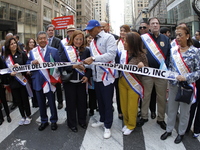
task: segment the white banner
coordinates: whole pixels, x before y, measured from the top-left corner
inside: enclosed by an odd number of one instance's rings
[[[91,64],[95,65],[102,66],[102,67],[116,69],[116,70],[128,72],[136,74],[150,76],[152,77],[165,79],[172,80],[176,80],[176,78],[179,74],[177,72],[173,72],[159,69],[147,67],[138,68],[137,65],[124,64],[108,63],[94,62]],[[18,67],[7,68],[3,69],[0,70],[0,74],[7,74],[13,72],[24,72],[38,70],[43,69],[47,69],[61,67],[70,66],[76,64],[82,64],[82,62],[73,62],[75,63],[67,62],[43,62],[45,63],[35,64],[22,65]]]

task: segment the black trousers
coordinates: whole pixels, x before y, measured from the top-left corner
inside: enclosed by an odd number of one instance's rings
[[[95,84],[95,89],[98,102],[99,111],[100,115],[100,121],[103,122],[104,122],[104,126],[108,129],[110,129],[112,125],[113,119],[113,112],[112,107],[113,101],[114,85],[115,84],[110,84],[106,86],[104,86],[103,82],[94,82]]]
[[[190,112],[190,116],[188,124],[187,131],[189,131],[191,127],[193,120],[195,117],[194,124],[194,133],[200,133],[200,79],[196,81],[197,95],[196,101],[195,103],[191,105]],[[195,116],[195,112],[196,110],[196,114]]]
[[[2,84],[1,86],[0,84],[0,99],[4,107],[5,112],[7,117],[8,117],[10,113],[9,110],[8,105],[6,100],[5,89]],[[3,120],[3,115],[1,109],[0,112],[0,119]]]
[[[61,83],[57,83],[56,86],[56,92],[55,92],[57,97],[57,101],[58,103],[62,103],[63,101],[63,96],[62,92]]]
[[[116,98],[117,106],[118,114],[122,114],[120,103],[119,89],[118,82],[119,82],[119,78],[116,78],[114,84],[114,85],[116,92]]]
[[[86,84],[84,83],[78,82],[80,83],[74,83],[68,82],[63,84],[65,93],[67,110],[67,121],[68,127],[72,128],[73,127],[77,127],[77,120],[79,124],[86,124],[87,106],[87,99],[86,88]]]
[[[31,114],[30,106],[29,101],[28,94],[25,86],[23,86],[19,88],[11,89],[12,91],[12,95],[14,99],[15,99],[21,115],[23,117],[29,117]]]
[[[90,110],[98,109],[97,108],[97,101],[96,98],[97,100],[96,95],[95,89],[88,89],[89,99],[89,106]]]

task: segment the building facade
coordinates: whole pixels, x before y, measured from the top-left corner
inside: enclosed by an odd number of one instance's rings
[[[20,41],[24,43],[27,39],[32,38],[36,38],[36,35],[38,31],[44,31],[46,30],[46,26],[51,23],[51,19],[55,17],[61,16],[74,15],[74,23],[76,23],[76,1],[72,0],[17,0],[17,4],[15,0],[0,0],[0,40],[4,39],[6,34],[10,32],[14,34],[18,34],[20,37]],[[60,34],[59,30],[56,34]]]
[[[108,23],[108,16],[106,8],[107,1],[105,0],[93,0],[93,4],[94,10],[95,8],[98,13],[99,17],[99,21],[107,21]]]

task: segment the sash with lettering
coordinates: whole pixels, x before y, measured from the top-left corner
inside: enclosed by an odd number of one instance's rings
[[[117,47],[117,53],[120,58],[122,52],[124,49],[124,45],[122,40],[120,39],[118,43],[117,44],[118,49]]]
[[[157,61],[160,65],[160,68],[158,69],[167,70],[167,68],[165,62],[165,57],[162,51],[155,41],[152,38],[149,33],[148,33],[141,35],[141,37],[146,47],[152,55]]]
[[[80,61],[80,56],[78,56],[78,55],[75,48],[72,46],[65,46],[64,49],[66,55],[70,63],[71,62],[80,62],[81,60]],[[84,75],[85,73],[79,69],[75,68],[75,69],[79,74]]]
[[[133,90],[134,91],[142,98],[143,98],[144,93],[144,89],[142,83],[132,74],[134,73],[130,73],[128,72],[122,71],[122,75],[123,75],[127,82]],[[125,50],[123,50],[121,54],[120,63],[123,64],[128,64],[128,52]]]
[[[40,73],[45,79],[46,80],[43,85],[43,91],[44,93],[48,93],[50,91],[54,92],[56,91],[56,87],[53,85],[51,83],[49,71],[46,69],[42,69],[37,71],[41,72]],[[34,60],[38,60],[39,63],[41,63],[45,62],[44,58],[41,53],[40,51],[40,47],[38,46],[36,47],[29,52],[33,54],[32,55],[34,58]]]
[[[104,72],[102,76],[102,80],[105,86],[111,84],[109,83],[113,83],[115,79],[115,70],[110,68],[106,68],[99,66]],[[94,56],[102,55],[102,54],[98,49],[96,43],[96,42],[97,41],[93,40],[90,45],[91,49],[90,48],[93,57]],[[109,75],[111,78],[108,80]],[[111,61],[107,63],[112,63],[112,61]]]
[[[177,40],[175,39],[170,43],[171,45],[171,47],[175,47],[178,46]]]
[[[15,77],[18,82],[19,82],[24,86],[26,86],[27,91],[30,97],[33,97],[33,94],[29,84],[27,80],[22,74],[23,73],[18,73],[13,77]],[[12,68],[12,67],[14,64],[14,62],[11,56],[12,55],[9,55],[5,62],[6,62],[6,64],[8,68]]]
[[[186,63],[185,63],[179,50],[179,48],[180,50],[179,45],[172,47],[171,50],[172,59],[174,64],[180,75],[182,75],[190,73],[190,70]],[[192,103],[194,103],[196,100],[196,87],[195,82],[189,85],[193,88],[194,91],[193,94],[191,98]]]
[[[65,39],[61,40],[61,45],[62,43],[63,47],[67,46],[68,42],[69,42],[67,38],[63,38]]]

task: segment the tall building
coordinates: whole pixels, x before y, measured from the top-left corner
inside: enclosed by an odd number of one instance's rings
[[[134,7],[133,5],[134,13],[134,17],[136,20],[142,10],[145,8],[147,8],[149,3],[149,0],[133,0],[133,3]]]
[[[170,28],[173,34],[175,28],[179,23],[183,22],[187,24],[191,31],[192,36],[193,35],[195,31],[199,29],[200,26],[199,23],[198,17],[194,11],[191,5],[191,3],[194,1],[192,0],[149,0],[149,8],[148,6],[149,16],[152,17],[158,17],[161,23],[161,26],[166,26]]]
[[[74,15],[74,23],[76,23],[76,1],[72,0],[16,0],[18,1],[10,0],[0,0],[0,40],[4,39],[6,34],[11,31],[14,34],[19,34],[21,43],[22,42],[26,42],[27,39],[32,38],[36,38],[36,35],[38,31],[45,31],[46,26],[51,23],[51,19],[55,17],[62,16],[70,15]]]
[[[133,8],[133,0],[124,0],[124,23],[132,27],[134,23]]]
[[[108,15],[106,10],[106,6],[107,2],[106,0],[93,0],[93,6],[95,10],[96,8],[96,10],[99,14],[99,21],[107,21],[108,23]]]
[[[82,30],[86,27],[87,22],[93,18],[92,14],[93,14],[92,10],[93,4],[93,0],[77,0],[76,9],[76,13],[77,11],[76,15],[77,19],[76,23],[77,29]]]

